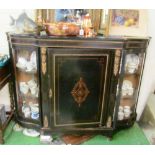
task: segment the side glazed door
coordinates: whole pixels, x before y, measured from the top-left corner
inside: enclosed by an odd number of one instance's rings
[[[40,113],[41,115],[40,96],[40,82],[39,73],[38,54],[38,48],[31,46],[13,46],[12,50],[13,62],[14,83],[14,91],[16,106],[16,111],[17,119],[21,122],[23,122],[23,120],[32,127],[34,125],[39,127],[41,123],[41,118]]]

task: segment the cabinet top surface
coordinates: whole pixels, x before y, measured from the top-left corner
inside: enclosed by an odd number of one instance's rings
[[[32,34],[19,34],[11,33],[7,33],[7,35],[11,36],[9,37],[18,38],[25,38],[40,39],[46,39],[44,40],[48,39],[55,40],[55,39],[60,40],[87,40],[102,41],[118,41],[133,40],[150,40],[151,38],[152,37],[146,36],[147,37],[131,36],[110,36],[106,37],[101,35],[100,36],[92,37],[87,37],[71,36],[51,36],[43,35],[43,36]]]
[[[51,36],[42,36],[31,34],[21,34],[7,33],[8,39],[8,40],[12,45],[17,46],[27,46],[46,47],[57,47],[76,48],[84,48],[111,49],[126,49],[137,48],[146,49],[148,45],[150,38],[148,37],[136,37],[116,36],[108,36],[110,37],[98,36],[89,38],[81,37],[73,37]]]

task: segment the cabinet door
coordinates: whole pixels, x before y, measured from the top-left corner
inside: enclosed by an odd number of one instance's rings
[[[39,82],[38,63],[38,49],[34,47],[25,47],[15,46],[12,51],[13,59],[14,70],[15,88],[15,98],[16,102],[17,118],[21,120],[24,119],[25,123],[26,121],[29,122],[40,123],[40,114],[39,116],[40,107],[39,103],[40,99],[40,87]]]
[[[99,125],[104,125],[103,118],[105,118],[104,110],[106,101],[105,97],[108,97],[109,91],[108,87],[107,82],[111,74],[109,68],[110,61],[109,56],[110,51],[98,49],[76,49],[48,48],[48,68],[50,76],[50,86],[52,89],[54,94],[52,100],[51,98],[52,110],[53,115],[52,123],[54,127],[64,126]]]

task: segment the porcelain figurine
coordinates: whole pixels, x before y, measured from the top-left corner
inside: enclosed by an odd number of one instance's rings
[[[139,62],[139,57],[135,54],[128,54],[126,57],[126,71],[129,73],[135,73],[138,68]]]
[[[20,15],[19,16],[17,19],[15,19],[11,16],[10,15],[11,21],[10,25],[13,26],[14,26],[14,28],[17,34],[18,33],[32,33],[37,32],[37,25],[33,20],[29,18],[25,12]]]
[[[25,117],[25,118],[29,118],[31,115],[31,110],[29,106],[24,102],[23,101],[22,111]]]

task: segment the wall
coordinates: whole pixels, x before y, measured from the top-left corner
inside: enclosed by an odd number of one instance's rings
[[[155,88],[155,70],[154,72],[155,64],[155,60],[154,62],[155,54],[155,50],[154,52],[155,46],[155,33],[154,29],[155,25],[154,19],[155,15],[155,10],[148,10],[148,35],[152,37],[148,50],[148,53],[146,59],[144,71],[141,88],[140,93],[137,110],[138,115],[137,119],[139,119],[142,112],[144,108],[148,97],[151,91],[152,92],[153,92]],[[0,52],[4,53],[8,53],[8,46],[5,33],[6,32],[11,30],[10,25],[9,27],[10,20],[9,16],[11,15],[17,18],[18,16],[23,10],[18,9],[16,10],[0,10],[0,23],[1,21],[0,28]],[[0,103],[4,103],[7,104],[9,103],[8,90],[6,86],[3,91],[0,92]],[[34,11],[32,10],[26,10],[26,12],[33,20],[34,18]]]
[[[155,32],[154,27],[155,29],[155,23],[154,19],[155,15],[155,10],[148,10],[148,35],[152,37],[152,38],[149,45],[147,54],[146,58],[145,67],[144,69],[142,82],[141,87],[139,99],[138,104],[137,111],[138,115],[137,119],[138,121],[140,117],[144,108],[150,93],[154,91],[155,89]]]

